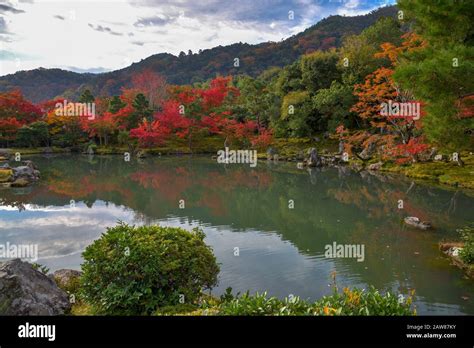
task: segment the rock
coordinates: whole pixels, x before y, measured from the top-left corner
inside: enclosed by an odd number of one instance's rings
[[[303,169],[304,167],[304,163],[302,162],[298,162],[297,165],[298,170],[299,169]]]
[[[345,145],[343,141],[340,141],[338,147],[338,152],[339,154],[343,154],[345,149]]]
[[[354,162],[350,163],[349,167],[353,170],[357,172],[361,172],[363,169],[364,168],[363,165],[357,162]]]
[[[11,169],[5,168],[1,168],[0,171],[0,183],[5,183],[11,181],[13,178],[13,170]]]
[[[0,150],[0,158],[5,158],[7,160],[10,158],[11,154],[9,151],[10,150]]]
[[[71,307],[68,294],[59,288],[54,281],[47,276],[33,268],[31,264],[24,262],[19,259],[15,259],[4,263],[0,265],[0,314],[17,316],[28,315],[61,315],[68,311]]]
[[[380,170],[383,165],[383,162],[379,162],[371,164],[366,168],[370,171],[376,171]]]
[[[309,156],[307,160],[307,165],[310,167],[318,167],[322,165],[321,158],[318,156],[317,149],[313,147],[308,150],[308,154]]]
[[[358,156],[364,160],[370,159],[373,155],[375,151],[376,147],[376,144],[373,142],[372,141]]]
[[[25,187],[29,185],[30,185],[30,181],[24,178],[18,178],[10,184],[12,188],[13,187]]]
[[[57,285],[62,289],[71,292],[75,292],[79,286],[80,278],[82,276],[82,272],[76,270],[68,269],[61,269],[54,272],[52,276]]]
[[[426,230],[431,228],[431,224],[429,222],[421,221],[416,217],[406,217],[405,216],[404,221],[407,225],[421,229]]]
[[[14,181],[20,178],[25,179],[31,182],[39,179],[39,171],[33,168],[32,165],[24,165],[26,166],[21,166],[13,168],[12,167],[13,173],[13,177]]]
[[[273,160],[275,156],[278,156],[278,151],[275,149],[271,147],[270,146],[267,150],[266,155],[267,153],[267,159],[269,160]]]
[[[145,151],[139,150],[138,152],[137,150],[136,157],[139,158],[146,158],[147,156]]]
[[[446,252],[446,254],[448,254],[450,256],[458,257],[459,256],[459,252],[464,248],[458,247],[453,247],[449,248]]]

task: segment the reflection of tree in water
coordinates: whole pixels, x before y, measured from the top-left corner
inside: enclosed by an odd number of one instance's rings
[[[436,242],[442,236],[469,221],[474,201],[459,191],[451,192],[406,181],[350,171],[346,168],[313,168],[304,171],[296,169],[294,164],[259,164],[257,168],[235,165],[219,165],[209,159],[199,158],[148,158],[140,162],[126,162],[120,157],[95,157],[90,163],[85,155],[35,160],[43,174],[41,180],[27,191],[0,190],[1,204],[15,206],[21,209],[32,203],[42,206],[66,206],[72,198],[78,203],[83,202],[92,208],[97,200],[125,206],[134,212],[134,222],[150,224],[171,215],[216,226],[225,226],[234,231],[254,229],[276,233],[284,240],[290,241],[302,254],[322,256],[325,245],[330,243],[365,244],[366,260],[360,264],[353,260],[341,259],[335,260],[336,270],[344,269],[377,286],[414,287],[430,294],[423,277],[436,283],[435,274],[421,274],[413,271],[413,267],[428,268],[437,256]],[[431,221],[437,229],[432,232],[420,232],[405,228],[400,221],[408,214]],[[179,199],[185,199],[186,209],[179,209]],[[405,203],[403,211],[397,208],[399,198]],[[295,201],[295,208],[290,210],[287,203],[290,199]]]

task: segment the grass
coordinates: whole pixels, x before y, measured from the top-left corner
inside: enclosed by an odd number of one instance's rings
[[[459,166],[454,162],[426,162],[414,163],[407,165],[397,165],[393,163],[388,163],[383,166],[381,170],[384,171],[400,173],[410,178],[426,180],[432,181],[436,183],[457,187],[469,189],[474,189],[474,156],[469,153],[463,153],[462,158],[464,162],[464,166]]]

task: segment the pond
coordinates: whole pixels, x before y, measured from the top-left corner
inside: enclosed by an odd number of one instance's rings
[[[419,314],[474,314],[474,284],[438,250],[438,241],[458,238],[456,229],[473,221],[474,196],[455,189],[438,188],[397,177],[391,178],[335,168],[298,170],[295,163],[269,163],[260,160],[256,168],[238,164],[219,164],[208,157],[157,157],[127,162],[120,156],[53,155],[48,157],[30,156],[41,171],[42,179],[32,187],[0,189],[0,244],[38,244],[39,262],[53,271],[60,268],[80,268],[82,251],[108,228],[120,220],[133,224],[157,224],[187,228],[199,226],[206,232],[206,242],[211,245],[221,267],[218,287],[212,290],[212,294],[222,294],[228,286],[235,291],[263,292],[280,297],[291,295],[313,300],[332,292],[332,275],[335,271],[337,286],[364,287],[372,285],[379,289],[389,289],[406,293],[412,289],[416,290],[416,306]],[[325,255],[326,245],[363,245],[364,258],[332,258]],[[402,223],[404,216],[416,216],[433,224],[434,230],[426,231],[410,228]]]

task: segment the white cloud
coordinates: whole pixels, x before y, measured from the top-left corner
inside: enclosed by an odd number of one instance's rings
[[[297,33],[316,23],[320,19],[332,13],[355,14],[369,11],[360,9],[359,0],[351,0],[336,4],[322,1],[298,0],[285,1],[281,0],[255,2],[250,0],[234,1],[203,0],[198,2],[189,0],[141,0],[61,1],[39,0],[34,2],[16,2],[14,8],[21,12],[5,11],[0,37],[1,49],[8,52],[11,59],[2,58],[5,54],[0,55],[0,75],[41,67],[66,69],[73,67],[78,71],[98,71],[119,69],[154,54],[167,52],[177,55],[181,51],[205,49],[237,42],[258,43],[262,41],[277,41]],[[288,10],[294,11],[295,20],[288,20]]]

